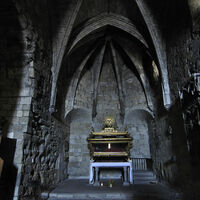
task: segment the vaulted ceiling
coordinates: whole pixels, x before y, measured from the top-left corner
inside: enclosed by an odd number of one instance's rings
[[[65,115],[73,108],[76,91],[80,79],[88,63],[92,66],[93,72],[93,107],[92,114],[95,118],[99,78],[105,57],[109,54],[115,73],[118,89],[120,108],[120,112],[123,117],[124,113],[124,95],[121,77],[121,68],[120,61],[127,64],[138,79],[143,89],[144,94],[146,98],[146,105],[149,110],[153,108],[152,98],[156,93],[163,97],[163,104],[167,107],[170,103],[170,99],[166,59],[165,44],[158,22],[152,14],[151,8],[144,2],[128,0],[127,1],[113,0],[97,1],[88,0],[86,1],[77,1],[77,3],[66,4],[60,0],[60,11],[55,9],[53,22],[53,31],[57,30],[54,35],[54,51],[55,59],[53,69],[55,83],[52,94],[56,93],[56,88],[58,89],[57,98],[57,105],[62,105],[66,97],[67,91],[71,90],[70,97],[71,106],[65,111]],[[58,22],[55,22],[62,16],[66,16],[66,22],[62,17],[62,24],[60,21],[60,31],[58,34]],[[158,84],[156,91],[153,91]],[[71,18],[67,20],[69,14]],[[58,87],[57,83],[61,85]],[[67,79],[65,76],[67,73]]]
[[[75,0],[43,1],[30,1],[22,0],[17,2],[19,3],[24,1],[30,12],[29,15],[40,16],[41,21],[41,12],[44,17],[48,16],[49,20],[48,24],[51,30],[52,49],[53,55],[52,75],[53,79],[52,83],[51,100],[50,106],[54,112],[56,108],[60,110],[64,110],[63,117],[73,108],[73,104],[79,82],[89,64],[93,71],[93,117],[96,112],[95,107],[98,90],[99,79],[105,58],[110,57],[115,75],[117,83],[120,105],[120,112],[124,116],[124,97],[121,76],[121,67],[120,62],[129,66],[132,72],[137,78],[141,85],[146,99],[146,107],[151,110],[154,109],[153,104],[155,104],[154,99],[158,99],[158,103],[168,109],[171,103],[167,63],[166,42],[173,34],[177,24],[183,21],[182,16],[183,10],[187,9],[187,1],[177,0],[178,1],[170,0],[163,1],[157,0],[152,1],[128,0]],[[72,91],[70,98],[71,105],[66,110],[65,101],[69,90]],[[36,23],[35,26],[40,26],[40,23]]]

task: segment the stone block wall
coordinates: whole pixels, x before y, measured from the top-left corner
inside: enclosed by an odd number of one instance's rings
[[[58,175],[57,179],[59,182],[65,180],[68,176],[68,171],[69,153],[69,145],[70,127],[62,122],[53,117],[52,119],[53,123],[53,127],[52,125],[53,131],[58,139],[56,140],[60,143],[58,145],[57,143],[59,156],[56,163],[56,170],[58,170]]]
[[[69,162],[68,169],[69,177],[73,178],[76,177],[85,177],[89,176],[89,170],[90,156],[88,147],[87,138],[89,134],[89,130],[91,129],[91,122],[82,122],[82,120],[78,121],[76,121],[71,123],[70,126],[70,134],[69,157]]]
[[[125,95],[126,103],[126,107],[127,113],[131,110],[139,108],[143,108],[146,107],[146,102],[147,104],[145,97],[144,92],[139,81],[136,76],[135,76],[131,70],[124,65],[123,68],[123,86]]]
[[[134,158],[142,158],[151,159],[151,152],[152,154],[150,147],[150,141],[152,137],[152,130],[151,132],[152,127],[151,122],[153,119],[153,118],[150,114],[150,113],[144,110],[132,110],[134,111],[130,111],[126,116],[125,121],[125,126],[127,127],[128,131],[133,138],[133,146],[131,150],[131,157]]]
[[[46,189],[51,186],[51,187],[67,177],[68,150],[68,144],[67,127],[63,124],[54,118],[51,119],[51,124],[47,121],[42,120],[40,116],[34,114],[32,122],[32,132],[25,134],[24,138],[23,151],[23,164],[22,173],[21,194],[24,195],[20,198],[35,198],[39,194],[41,189]]]
[[[1,1],[0,5],[2,10],[0,18],[0,33],[1,37],[0,42],[0,89],[0,121],[7,121],[1,128],[3,135],[1,146],[1,155],[4,160],[4,168],[2,172],[2,177],[0,183],[2,189],[0,191],[2,198],[7,199],[18,194],[22,164],[23,150],[23,133],[27,131],[28,123],[29,119],[32,91],[33,79],[32,81],[33,71],[33,67],[31,64],[34,47],[29,45],[30,43],[26,37],[26,30],[21,27],[21,23],[19,19],[18,12],[12,1]],[[6,12],[8,12],[12,15],[7,16]]]
[[[78,85],[77,92],[76,90],[75,105],[75,109],[77,106],[77,108],[81,107],[82,108],[91,109],[92,101],[92,89],[93,91],[92,84],[92,80],[91,71],[87,71],[83,77]]]
[[[118,126],[121,127],[120,116],[120,109],[119,96],[116,79],[114,73],[113,67],[111,63],[105,63],[103,66],[102,71],[100,77],[98,88],[97,105],[97,115],[95,121],[95,126],[94,128],[101,130],[103,125],[104,118],[108,115],[110,115],[114,117]]]
[[[151,158],[149,143],[149,135],[148,128],[147,124],[143,124],[145,123],[141,124],[127,124],[127,127],[130,134],[133,138],[133,146],[131,150],[131,157],[134,158]]]
[[[183,188],[184,193],[188,193],[188,197],[184,198],[186,199],[190,198],[190,192],[192,187],[196,187],[199,183],[192,183],[196,178],[199,173],[192,174],[195,170],[191,166],[191,159],[187,147],[186,136],[182,114],[181,101],[180,102],[179,92],[188,80],[189,80],[192,73],[199,72],[200,68],[199,61],[199,22],[199,17],[191,18],[188,9],[184,8],[185,2],[182,5],[182,13],[178,14],[175,22],[173,17],[168,19],[168,26],[166,30],[167,57],[168,65],[168,71],[171,94],[172,101],[172,105],[169,111],[158,110],[158,114],[155,119],[154,140],[150,142],[152,147],[152,155],[154,162],[154,168],[160,180],[178,185]],[[174,11],[170,14],[173,16]],[[171,127],[171,131],[169,131],[169,127]]]
[[[152,140],[150,140],[151,151],[152,153],[153,167],[158,179],[162,182],[166,182],[178,186],[184,187],[188,184],[191,177],[190,158],[187,150],[186,139],[185,131],[183,125],[183,121],[179,102],[171,107],[170,112],[166,113],[167,114],[157,119],[153,122],[152,131]]]
[[[174,163],[173,159],[177,159],[173,156],[175,155],[173,151],[172,144],[172,137],[168,132],[169,124],[168,117],[163,117],[160,119],[156,120],[155,128],[156,132],[155,132],[151,141],[152,151],[152,158],[154,161],[154,170],[156,173],[160,181],[164,178],[165,178],[170,182],[171,182],[175,181],[173,173],[176,173],[177,167],[176,169],[176,165],[174,165]]]
[[[30,57],[29,58],[28,66],[29,66],[28,70],[29,74],[28,79],[32,81],[31,87],[24,83],[23,85],[31,89],[31,94],[29,94],[29,113],[26,126],[27,126],[26,130],[19,130],[23,138],[23,142],[20,146],[21,150],[18,154],[22,156],[21,163],[22,168],[20,173],[21,179],[19,191],[19,195],[21,199],[32,198],[37,198],[37,194],[38,196],[42,187],[47,187],[51,182],[55,183],[57,181],[58,173],[55,169],[58,153],[56,144],[59,143],[53,138],[57,138],[53,132],[52,127],[51,120],[49,114],[49,92],[51,88],[50,80],[51,80],[50,72],[50,68],[51,62],[50,55],[46,57],[48,50],[49,52],[50,45],[48,42],[44,42],[43,37],[40,31],[36,32],[33,31],[34,29],[30,27],[30,29],[26,30],[26,38],[28,41],[28,48],[33,50],[31,53],[27,52]],[[21,100],[24,101],[28,98],[26,97],[21,97],[20,95]],[[26,65],[24,69],[27,69]],[[16,196],[18,195],[16,191]]]

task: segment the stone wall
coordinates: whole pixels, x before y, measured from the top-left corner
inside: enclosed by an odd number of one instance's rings
[[[131,70],[124,65],[123,68],[123,86],[125,95],[126,103],[126,111],[128,114],[130,110],[141,108],[146,108],[147,106],[147,104],[143,89],[139,81],[136,76],[135,76]]]
[[[59,142],[58,147],[59,147],[58,150],[59,155],[58,159],[56,163],[56,168],[58,171],[58,175],[57,179],[60,183],[60,181],[64,181],[68,176],[68,172],[69,154],[69,143],[70,131],[70,127],[66,124],[65,124],[54,118],[52,119],[54,124],[53,127],[53,131],[58,139],[56,140]]]
[[[26,29],[26,38],[28,41],[28,51],[26,52],[29,56],[29,60],[28,65],[30,68],[31,75],[27,79],[32,81],[30,86],[27,86],[24,82],[23,84],[31,90],[31,94],[29,94],[29,116],[27,123],[27,129],[22,132],[21,129],[21,134],[24,139],[23,145],[21,147],[23,151],[19,153],[23,156],[21,161],[22,165],[21,176],[21,180],[19,194],[21,199],[32,198],[36,198],[40,191],[40,186],[48,186],[49,182],[50,184],[53,178],[55,182],[57,175],[54,170],[56,161],[58,154],[56,147],[52,149],[51,159],[48,154],[50,150],[50,146],[56,146],[53,142],[57,143],[51,138],[56,138],[55,133],[52,133],[51,128],[52,130],[51,124],[50,117],[48,112],[50,99],[49,94],[51,87],[50,81],[51,81],[50,69],[51,63],[49,51],[50,45],[48,42],[43,39],[44,35],[38,30],[38,32],[34,32],[32,27],[28,28],[30,29]],[[30,54],[29,49],[33,49]],[[24,67],[27,69],[27,66]],[[49,138],[46,140],[44,139]]]
[[[80,121],[73,121],[70,125],[70,136],[69,155],[69,163],[68,168],[69,178],[82,177],[88,177],[89,175],[89,169],[90,157],[87,140],[88,135],[91,128],[91,122],[83,122],[83,118],[82,121],[80,118]]]
[[[185,86],[191,79],[191,75],[194,73],[198,73],[200,69],[199,60],[200,35],[199,32],[200,28],[199,23],[199,15],[192,11],[192,20],[188,14],[189,23],[185,18],[182,18],[186,20],[184,23],[180,24],[177,33],[177,38],[173,38],[169,43],[168,47],[169,53],[169,58],[173,55],[177,59],[169,59],[169,69],[171,76],[175,76],[174,69],[179,69],[179,74],[182,74],[182,77],[179,76],[173,77],[173,81],[171,81],[171,88],[177,86],[176,93],[174,92],[175,99],[174,104],[171,110],[170,117],[170,121],[173,126],[174,132],[172,140],[174,154],[176,155],[176,159],[174,163],[176,170],[171,170],[172,173],[181,187],[183,191],[184,195],[184,199],[188,199],[191,197],[191,193],[193,193],[193,198],[198,200],[199,196],[199,175],[199,165],[194,165],[192,161],[192,156],[189,151],[187,145],[187,135],[193,133],[187,133],[184,128],[183,114],[184,112],[193,113],[198,112],[198,106],[193,107],[195,102],[193,98],[189,99],[183,99],[187,102],[191,102],[187,105],[181,105],[182,100],[180,98],[178,92],[182,92]],[[188,126],[185,124],[185,128]],[[178,173],[175,173],[177,169]],[[196,2],[194,1],[188,1],[191,2]],[[190,120],[192,123],[192,118]],[[174,49],[174,52],[171,50]],[[192,90],[188,90],[189,92]]]
[[[152,137],[150,140],[151,152],[153,163],[153,168],[160,182],[169,183],[175,186],[184,187],[188,184],[191,177],[190,158],[187,149],[185,133],[182,116],[180,108],[180,103],[177,103],[171,107],[170,111],[161,117],[157,118],[153,122],[152,131]]]
[[[154,140],[150,142],[152,147],[152,157],[154,161],[154,168],[158,178],[162,181],[178,185],[183,189],[184,193],[188,193],[186,199],[190,198],[189,191],[194,191],[193,187],[197,187],[198,183],[194,186],[193,182],[198,173],[192,174],[195,170],[191,166],[191,158],[187,149],[186,135],[184,125],[180,95],[180,91],[190,78],[193,73],[199,72],[199,28],[198,17],[192,22],[187,8],[184,8],[184,4],[182,4],[182,9],[184,10],[184,14],[179,13],[177,17],[177,21],[172,22],[173,18],[169,18],[170,25],[167,28],[166,35],[169,79],[172,101],[172,107],[167,111],[163,111],[160,107],[155,119]],[[194,200],[196,197],[194,194]]]
[[[47,188],[57,183],[67,177],[68,149],[69,148],[68,139],[68,127],[52,117],[49,112],[51,87],[52,47],[50,36],[49,18],[47,8],[48,8],[47,1],[29,1],[25,3],[25,1],[16,1],[15,4],[11,1],[1,1],[1,8],[3,12],[1,12],[0,47],[1,51],[0,56],[0,85],[1,89],[0,94],[0,118],[1,122],[5,120],[7,122],[3,127],[4,138],[2,139],[1,150],[1,157],[6,161],[5,166],[7,170],[3,171],[0,184],[4,191],[0,191],[2,197],[6,199],[12,196],[17,199],[38,199],[41,190]],[[11,177],[8,184],[8,177],[9,173]],[[42,17],[38,13],[42,13]]]
[[[148,111],[138,110],[136,110],[131,112],[126,116],[125,121],[125,126],[127,127],[128,131],[133,138],[133,146],[131,150],[131,157],[134,158],[143,158],[150,159],[151,157],[149,141],[149,137],[151,137],[150,131],[149,129],[150,119],[149,121],[146,117],[146,115],[150,115],[146,112]]]
[[[171,137],[173,136],[169,135],[168,134],[168,125],[169,127],[168,119],[167,117],[163,117],[161,118],[156,120],[156,123],[155,128],[156,132],[151,142],[153,142],[152,147],[153,147],[152,152],[152,158],[154,161],[154,170],[157,175],[158,179],[161,180],[164,178],[168,180],[167,181],[171,182],[175,181],[174,178],[175,178],[173,173],[176,173],[176,165],[174,165],[173,160],[174,159],[176,159],[175,157],[173,158],[173,153]],[[173,170],[173,168],[174,166],[175,170]]]
[[[97,115],[95,121],[95,127],[93,128],[100,129],[101,131],[103,124],[104,118],[109,115],[113,116],[114,117],[116,121],[116,125],[120,128],[121,128],[122,124],[120,120],[120,112],[119,97],[116,79],[114,72],[113,67],[111,63],[105,63],[102,67],[102,71],[100,77],[98,88],[97,101]]]
[[[54,118],[52,118],[50,122],[44,120],[39,116],[34,114],[32,120],[32,128],[31,132],[24,135],[23,153],[23,157],[22,180],[20,193],[22,199],[32,199],[37,198],[37,195],[39,195],[41,190],[51,187],[67,177],[68,150],[68,133],[66,125],[63,124]]]
[[[0,89],[0,114],[1,122],[6,121],[2,127],[3,136],[1,146],[1,154],[4,160],[4,168],[2,172],[2,176],[0,182],[1,187],[3,191],[0,191],[1,195],[4,199],[7,199],[14,195],[14,189],[17,196],[19,186],[23,155],[22,151],[23,143],[23,133],[27,131],[29,117],[29,113],[31,101],[32,89],[31,85],[33,84],[32,78],[33,74],[33,69],[31,65],[31,61],[33,48],[29,46],[29,42],[21,25],[18,15],[18,11],[12,1],[1,1],[0,6],[2,10],[0,18],[0,33],[1,37],[0,42]],[[9,11],[10,15],[5,14]]]
[[[42,4],[39,1],[32,6],[31,2],[24,4],[21,2],[17,1],[15,6],[11,1],[2,1],[2,8],[9,9],[13,15],[9,16],[2,12],[0,33],[1,35],[0,45],[1,51],[0,84],[1,88],[0,97],[0,101],[1,105],[0,112],[1,121],[6,120],[3,130],[4,138],[2,139],[1,150],[2,156],[6,162],[1,181],[1,188],[3,188],[1,195],[6,200],[12,196],[17,199],[38,199],[41,190],[47,188],[63,179],[67,177],[68,147],[68,131],[66,126],[50,116],[49,110],[51,85],[51,68],[52,64],[50,32],[47,31],[49,28],[48,18],[46,10],[46,3]],[[39,20],[36,13],[43,8],[43,19]],[[13,180],[7,178],[9,174]]]
[[[92,101],[92,94],[93,90],[92,85],[92,80],[91,71],[87,71],[82,78],[79,83],[76,91],[75,104],[74,108],[82,108],[91,109]]]
[[[70,132],[69,163],[68,167],[69,177],[73,178],[76,177],[85,177],[89,175],[89,162],[90,158],[89,151],[86,140],[90,132],[92,125],[96,131],[102,131],[104,119],[108,114],[114,116],[116,120],[115,124],[118,130],[123,130],[126,126],[133,139],[133,147],[131,151],[131,156],[135,158],[151,158],[149,146],[149,119],[147,119],[146,115],[151,115],[146,111],[141,109],[146,107],[146,100],[141,86],[138,80],[131,70],[124,65],[122,69],[123,90],[125,95],[125,103],[126,113],[124,122],[121,121],[120,116],[119,96],[118,92],[116,79],[112,64],[108,62],[103,65],[99,81],[97,97],[97,115],[92,121],[91,117],[92,109],[92,92],[93,88],[92,81],[92,74],[90,70],[86,71],[79,82],[79,84],[76,93],[74,109],[68,114],[67,119],[69,119]],[[138,109],[135,113],[130,111],[134,111],[134,109]]]
[[[89,174],[89,166],[90,158],[87,140],[87,138],[90,132],[92,124],[91,123],[91,116],[87,110],[79,109],[74,109],[68,116],[68,122],[70,126],[69,147],[69,163],[68,168],[69,178],[82,177],[87,177]]]

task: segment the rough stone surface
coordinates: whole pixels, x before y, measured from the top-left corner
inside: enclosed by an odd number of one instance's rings
[[[69,155],[69,159],[68,172],[70,177],[83,176],[87,177],[89,174],[89,166],[90,158],[88,146],[87,142],[88,132],[91,126],[90,122],[87,122],[83,123],[81,119],[78,121],[76,121],[70,124],[70,138]]]

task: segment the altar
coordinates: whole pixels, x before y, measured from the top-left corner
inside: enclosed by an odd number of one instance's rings
[[[98,186],[100,185],[99,174],[99,169],[102,168],[123,168],[123,173],[124,171],[123,178],[124,176],[123,185],[125,186],[131,184],[133,184],[132,167],[132,162],[131,160],[127,162],[97,162],[91,161],[90,164],[90,169],[89,184],[95,184],[93,185]]]
[[[96,133],[93,129],[87,140],[88,142],[88,146],[90,150],[90,160],[89,183],[98,186],[99,184],[99,171],[104,168],[123,168],[123,185],[128,185],[133,183],[132,168],[132,161],[130,157],[130,150],[132,146],[132,137],[128,134],[127,130],[119,132],[114,127],[114,118],[110,117],[106,117],[104,122],[104,126],[102,131]]]

